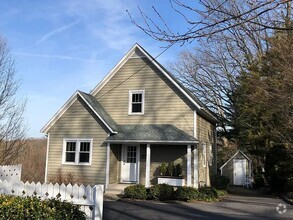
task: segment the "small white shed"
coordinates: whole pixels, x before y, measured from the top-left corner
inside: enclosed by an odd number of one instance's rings
[[[252,176],[252,163],[251,159],[247,156],[240,150],[238,150],[229,160],[220,167],[222,177],[223,176],[227,176],[230,180],[230,184],[235,185],[241,185],[243,186],[249,184]]]

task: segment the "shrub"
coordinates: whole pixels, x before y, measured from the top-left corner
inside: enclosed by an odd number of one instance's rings
[[[226,190],[222,190],[216,189],[217,195],[218,197],[222,197],[227,195],[228,194]]]
[[[177,176],[178,177],[182,175],[182,168],[180,164],[176,164],[174,171],[174,176]]]
[[[218,199],[218,195],[215,189],[211,187],[203,187],[198,189],[199,193],[197,195],[196,200],[203,201],[211,202],[212,201],[217,201]]]
[[[199,193],[198,190],[192,187],[188,187],[184,186],[182,187],[178,187],[174,194],[175,199],[182,201],[188,201],[193,200],[197,198],[197,194]]]
[[[140,199],[144,200],[147,199],[147,191],[144,185],[140,184],[137,184],[129,186],[124,189],[124,195],[126,198],[135,199]]]
[[[174,170],[174,166],[173,162],[172,162],[168,163],[168,164],[166,172],[166,176],[173,176]]]
[[[40,198],[34,196],[30,197],[25,197],[1,195],[0,198],[0,219],[47,219],[52,220],[56,219],[58,220],[64,219],[68,220],[73,219],[80,219],[82,220],[87,218],[84,212],[79,210],[79,206],[75,205],[74,204],[56,199],[41,200]]]
[[[256,175],[254,178],[253,187],[256,188],[260,188],[265,186],[265,181],[263,176],[261,175]]]
[[[163,201],[168,200],[172,200],[174,197],[174,190],[173,186],[171,186],[167,184],[157,184],[159,185],[155,185],[151,187],[150,186],[149,193],[149,198],[151,199]]]
[[[213,175],[211,178],[211,184],[214,188],[219,189],[221,189],[226,190],[230,182],[230,179],[228,177],[219,175]]]
[[[162,163],[160,167],[160,175],[166,175],[167,169],[167,168],[165,163]]]

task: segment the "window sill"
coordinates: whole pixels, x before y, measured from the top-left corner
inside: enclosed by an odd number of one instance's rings
[[[138,115],[144,115],[144,113],[128,113],[129,116]]]
[[[92,164],[88,163],[69,163],[63,162],[62,165],[76,166],[89,166]]]

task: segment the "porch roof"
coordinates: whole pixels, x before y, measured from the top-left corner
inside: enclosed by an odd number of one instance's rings
[[[170,124],[143,125],[139,125],[135,124],[136,125],[118,125],[118,133],[108,137],[105,142],[112,143],[162,143],[185,144],[189,144],[198,143],[197,139],[183,131],[179,129],[175,126]]]

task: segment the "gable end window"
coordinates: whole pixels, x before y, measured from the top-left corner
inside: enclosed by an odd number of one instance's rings
[[[129,114],[133,115],[138,114],[144,114],[144,90],[130,90],[129,93]]]
[[[92,146],[92,139],[64,139],[63,142],[63,158],[62,162],[63,164],[80,165],[89,165],[91,164]]]

